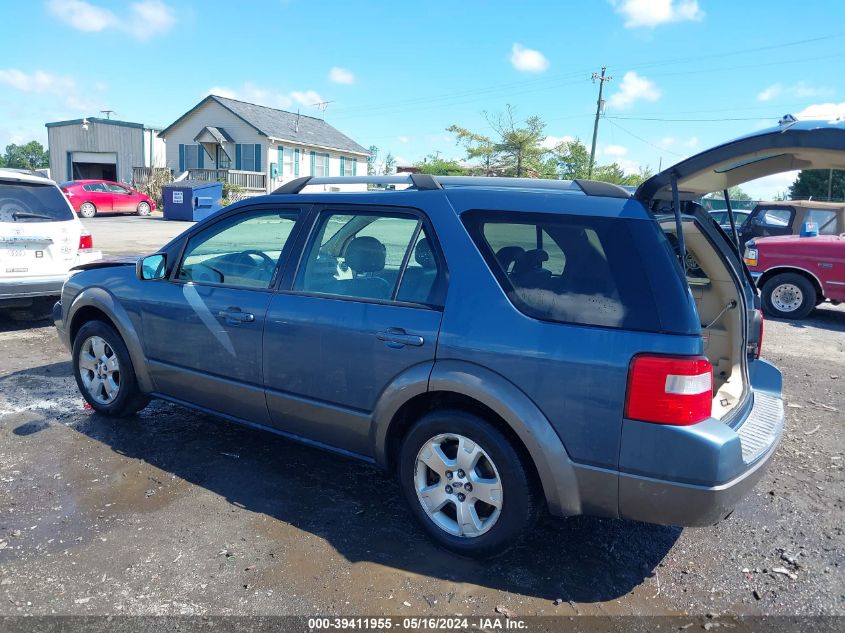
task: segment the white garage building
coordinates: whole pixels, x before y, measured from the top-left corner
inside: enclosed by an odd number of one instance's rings
[[[137,123],[94,117],[89,118],[47,123],[51,177],[58,182],[81,179],[101,179],[129,183],[133,182],[133,168],[166,167],[166,153],[164,141],[158,135],[159,130]]]

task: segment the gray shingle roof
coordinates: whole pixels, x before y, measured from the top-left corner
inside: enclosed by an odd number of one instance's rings
[[[298,131],[297,127],[297,114],[277,109],[236,100],[211,94],[212,98],[269,137],[293,141],[307,145],[314,145],[367,154],[366,149],[321,119],[303,115],[299,116]]]

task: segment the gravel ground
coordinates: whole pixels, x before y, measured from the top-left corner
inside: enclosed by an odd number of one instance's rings
[[[48,322],[20,324],[0,320],[0,615],[39,614],[290,614],[495,615],[497,606],[519,615],[766,614],[845,614],[845,539],[843,535],[843,411],[845,407],[845,307],[823,306],[801,323],[767,321],[764,354],[784,371],[788,429],[765,477],[729,519],[711,528],[684,529],[591,518],[546,519],[524,544],[493,562],[480,563],[456,558],[433,547],[410,520],[393,479],[372,468],[166,403],[155,402],[135,418],[113,422],[86,409],[70,374],[69,356]],[[138,219],[132,229],[136,252],[148,252],[188,225]],[[93,220],[101,231],[112,219]],[[139,235],[138,227],[152,227],[152,233]]]

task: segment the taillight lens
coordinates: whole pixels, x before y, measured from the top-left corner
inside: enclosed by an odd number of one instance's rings
[[[79,250],[93,250],[93,239],[91,233],[84,230],[80,235],[79,244]]]
[[[625,418],[662,424],[679,425],[691,425],[710,417],[712,406],[713,376],[711,363],[704,357],[680,357],[640,355],[634,357],[630,365],[626,403]]]

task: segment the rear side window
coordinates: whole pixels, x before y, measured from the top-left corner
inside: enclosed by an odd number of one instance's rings
[[[74,216],[64,196],[54,184],[20,183],[0,182],[0,222],[25,223],[63,221],[72,220]]]
[[[840,233],[837,224],[837,211],[829,209],[808,209],[807,213],[805,217],[805,222],[815,222],[820,234],[829,235],[836,235]]]
[[[756,217],[755,224],[767,227],[784,229],[789,227],[792,221],[794,210],[787,208],[775,208],[771,209],[763,209]]]
[[[660,330],[660,323],[649,281],[641,263],[641,256],[636,244],[641,238],[634,239],[631,232],[633,220],[548,214],[470,212],[462,217],[494,274],[513,304],[526,315],[543,320],[653,331]]]

